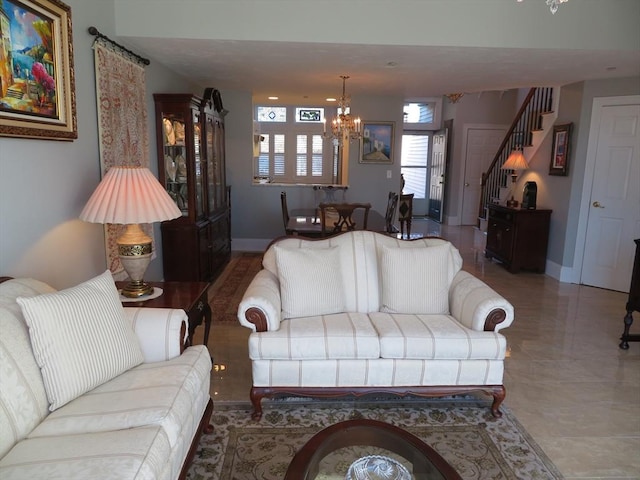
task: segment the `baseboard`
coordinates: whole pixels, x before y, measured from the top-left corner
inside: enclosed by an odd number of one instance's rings
[[[545,274],[563,283],[579,283],[579,281],[575,279],[575,273],[573,268],[560,265],[554,262],[547,260]]]

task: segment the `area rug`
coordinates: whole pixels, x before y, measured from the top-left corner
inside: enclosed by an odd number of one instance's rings
[[[258,422],[251,420],[249,405],[233,404],[216,404],[212,418],[215,433],[202,436],[197,453],[187,476],[188,480],[282,480],[289,464],[296,452],[317,432],[340,421],[359,418],[380,420],[400,427],[419,437],[438,452],[464,479],[509,480],[534,479],[547,480],[563,478],[561,474],[513,415],[504,406],[502,419],[492,417],[488,406],[474,401],[437,399],[428,401],[360,401],[350,402],[318,401],[265,401],[263,418]],[[351,461],[341,461],[339,456],[330,466],[331,471],[316,478],[324,480],[344,479]],[[376,450],[364,454],[383,453]]]
[[[209,291],[209,302],[212,309],[212,323],[238,324],[237,313],[238,306],[247,287],[255,275],[261,268],[262,253],[242,252],[234,255],[222,273],[216,280]]]

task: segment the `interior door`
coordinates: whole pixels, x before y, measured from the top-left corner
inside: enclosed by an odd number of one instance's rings
[[[434,133],[432,140],[432,150],[430,172],[430,177],[428,207],[428,217],[440,223],[443,221],[445,198],[446,171],[449,157],[448,152],[448,136],[450,135],[452,124],[452,120],[448,120],[445,124],[445,128]]]
[[[478,213],[480,201],[482,173],[486,172],[497,152],[506,132],[506,128],[500,126],[472,127],[466,128],[465,165],[461,220],[461,225],[476,225],[478,221]]]
[[[596,156],[585,243],[581,283],[588,285],[625,292],[629,290],[635,248],[634,239],[640,237],[640,105],[624,105],[622,106],[603,106],[600,113],[600,122],[598,131],[590,134],[597,134]]]

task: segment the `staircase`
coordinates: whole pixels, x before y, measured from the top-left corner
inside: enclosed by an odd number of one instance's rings
[[[487,171],[483,173],[481,193],[478,215],[478,226],[482,231],[486,231],[486,214],[488,204],[499,202],[504,199],[505,194],[508,190],[508,183],[512,171],[500,169],[513,149],[522,148],[524,156],[528,162],[533,158],[545,138],[551,131],[557,115],[558,98],[557,91],[550,87],[533,87],[529,92],[517,114]]]

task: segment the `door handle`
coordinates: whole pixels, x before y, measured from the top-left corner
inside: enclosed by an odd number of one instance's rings
[[[464,186],[467,187],[471,185],[469,183],[465,183]]]
[[[594,201],[592,205],[593,207],[598,208],[605,208],[605,207],[601,205],[598,201]]]

